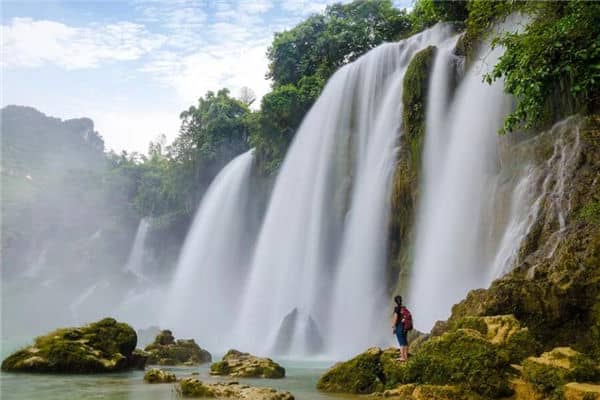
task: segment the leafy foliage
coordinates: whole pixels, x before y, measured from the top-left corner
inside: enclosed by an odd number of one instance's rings
[[[544,110],[550,98],[557,96],[557,89],[563,105],[574,104],[569,111],[586,110],[598,106],[600,98],[600,27],[597,22],[600,18],[600,3],[576,0],[568,2],[528,2],[527,12],[532,16],[532,21],[522,30],[515,33],[506,33],[494,39],[493,46],[503,46],[506,50],[491,73],[486,76],[488,83],[503,77],[506,91],[517,98],[517,108],[507,116],[502,132],[512,131],[523,123],[525,128],[532,128],[544,122]],[[471,10],[471,17],[474,21],[484,18]],[[508,12],[511,8],[501,3],[502,13]]]

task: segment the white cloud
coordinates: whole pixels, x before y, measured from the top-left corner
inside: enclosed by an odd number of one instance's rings
[[[163,35],[151,34],[141,25],[129,22],[121,22],[105,25],[94,25],[86,27],[73,27],[57,22],[45,20],[35,20],[31,18],[13,18],[8,25],[2,25],[2,51],[1,58],[3,67],[38,67],[48,64],[54,64],[69,70],[96,67],[103,62],[135,60],[162,45],[166,39]]]
[[[165,134],[167,138],[167,142],[171,142],[176,136],[179,130],[180,122],[178,115],[178,111],[145,112],[112,111],[106,112],[91,113],[90,116],[94,121],[96,130],[103,136],[106,144],[107,150],[112,149],[118,152],[124,149],[130,152],[135,151],[145,154],[148,149],[148,144],[150,140],[154,140],[159,134]]]

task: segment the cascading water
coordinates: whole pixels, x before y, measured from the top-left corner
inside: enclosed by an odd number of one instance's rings
[[[251,232],[247,224],[251,173],[253,162],[253,151],[250,150],[231,161],[215,178],[204,196],[198,209],[182,250],[163,312],[162,326],[172,328],[179,337],[193,337],[212,350],[226,350],[231,344],[227,337],[239,308],[239,295],[246,273],[245,269],[250,256]]]
[[[450,27],[440,25],[399,43],[382,45],[335,73],[302,123],[289,150],[276,181],[253,257],[251,273],[243,298],[243,308],[237,331],[241,332],[236,341],[242,348],[257,352],[269,352],[278,336],[277,330],[285,319],[305,317],[295,324],[286,354],[303,355],[309,353],[305,329],[310,326],[324,338],[324,351],[334,356],[342,356],[360,350],[379,338],[372,333],[381,327],[375,320],[380,320],[385,285],[384,266],[389,192],[394,163],[394,149],[400,130],[402,76],[407,65],[414,53],[429,45],[438,44],[450,35]]]
[[[149,230],[150,224],[147,218],[142,218],[139,223],[132,248],[129,255],[128,260],[125,266],[125,270],[130,272],[140,278],[146,277],[143,271],[144,267],[145,243],[147,234]]]
[[[439,93],[447,93],[447,80],[438,76],[447,74],[452,65],[446,51],[440,51],[433,71],[429,93],[429,103],[424,152],[424,170],[423,193],[419,210],[412,282],[410,284],[410,304],[415,311],[417,328],[428,330],[436,320],[446,318],[451,306],[463,297],[470,289],[485,286],[489,283],[489,277],[483,265],[486,257],[484,249],[484,233],[490,223],[484,201],[493,190],[499,163],[497,153],[498,131],[506,114],[510,110],[511,100],[504,94],[502,81],[489,85],[482,82],[482,74],[495,64],[501,49],[490,52],[489,47],[480,53],[480,61],[469,70],[457,90],[455,96],[448,109],[433,106]]]

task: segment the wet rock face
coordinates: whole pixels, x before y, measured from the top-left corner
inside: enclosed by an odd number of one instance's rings
[[[208,398],[231,399],[271,400],[294,400],[294,396],[291,393],[283,391],[278,391],[272,388],[265,388],[251,387],[247,385],[242,385],[236,382],[211,384],[204,383],[194,378],[183,378],[177,387],[177,393],[181,396],[187,398]]]
[[[193,339],[185,340],[183,339],[175,340],[175,338],[170,330],[162,330],[156,337],[153,343],[147,346],[145,350],[148,354],[148,363],[160,365],[196,365],[213,361],[209,352],[199,347]]]
[[[149,370],[144,374],[144,381],[151,384],[160,383],[169,383],[176,382],[177,378],[176,378],[175,374],[159,369],[153,368]]]
[[[559,346],[569,345],[600,360],[600,263],[600,231],[598,198],[600,184],[600,115],[594,115],[579,123],[572,122],[558,136],[540,135],[540,144],[531,158],[545,160],[547,169],[557,168],[551,162],[553,155],[553,147],[560,138],[568,149],[575,149],[564,173],[550,183],[561,182],[559,194],[542,199],[540,215],[522,244],[514,270],[493,283],[490,288],[471,291],[467,298],[453,307],[450,323],[467,316],[487,316],[501,314],[512,314],[525,325],[546,350]]]
[[[276,379],[285,377],[285,369],[269,358],[260,358],[247,353],[240,352],[236,350],[229,350],[225,355],[222,360],[211,365],[210,374],[215,375],[238,377],[251,377]]]
[[[134,368],[142,368],[145,360],[138,355],[133,353],[138,339],[135,332],[128,324],[118,322],[112,318],[106,318],[100,321],[78,328],[67,328],[59,329],[36,339],[34,344],[15,353],[4,360],[2,364],[2,371],[14,371],[48,373],[95,373],[119,371]]]

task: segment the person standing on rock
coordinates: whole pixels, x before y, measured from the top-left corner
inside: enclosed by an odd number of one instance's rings
[[[396,335],[400,348],[400,361],[406,361],[408,357],[408,346],[407,335],[408,331],[412,330],[412,316],[408,309],[402,305],[402,297],[398,295],[393,298],[396,304],[393,315],[392,322],[393,333]]]

